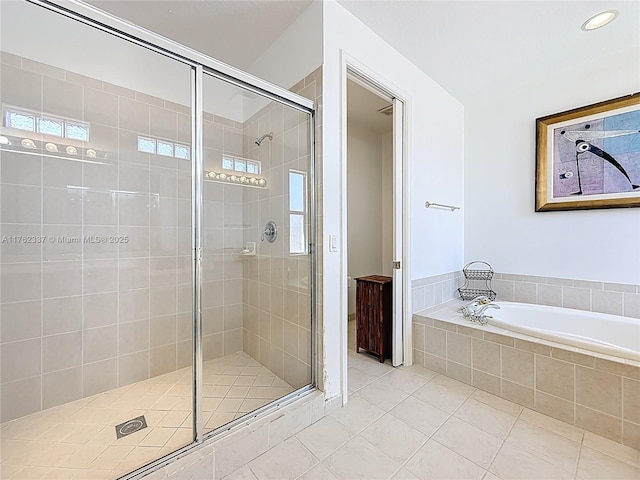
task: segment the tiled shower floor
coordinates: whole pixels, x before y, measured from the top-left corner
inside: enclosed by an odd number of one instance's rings
[[[24,417],[2,425],[0,429],[1,480],[70,479],[86,480],[97,479],[114,479],[192,442],[192,373],[189,367]],[[203,407],[205,431],[209,431],[293,391],[292,387],[245,353],[240,352],[204,363],[203,390]],[[116,440],[115,426],[140,415],[145,416],[148,427]]]

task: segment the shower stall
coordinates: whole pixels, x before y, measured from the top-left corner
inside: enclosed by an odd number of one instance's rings
[[[7,479],[57,477],[87,479],[131,477],[248,418],[315,387],[315,267],[313,102],[81,4],[35,1],[1,2],[0,99],[3,119],[0,128],[0,477]]]

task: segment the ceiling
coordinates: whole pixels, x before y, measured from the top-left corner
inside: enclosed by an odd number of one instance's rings
[[[640,1],[582,0],[495,1],[473,0],[339,0],[337,1],[465,105],[502,95],[511,90],[522,91],[525,87],[563,75],[580,77],[581,72],[636,75],[640,90]],[[246,70],[310,4],[311,0],[88,0],[91,4],[239,68]],[[590,15],[608,9],[616,9],[621,13],[613,23],[597,31],[585,32],[579,27]]]
[[[311,0],[87,0],[86,2],[112,14],[183,44],[223,62],[247,71],[251,65],[310,4]]]
[[[521,91],[523,87],[532,86],[561,74],[578,76],[583,72],[597,72],[602,75],[625,73],[636,78],[640,89],[640,2],[603,0],[595,1],[543,1],[419,1],[337,0],[341,4],[465,105],[513,90]],[[581,30],[581,24],[594,14],[608,9],[618,9],[619,15],[614,22],[598,30],[587,32]]]

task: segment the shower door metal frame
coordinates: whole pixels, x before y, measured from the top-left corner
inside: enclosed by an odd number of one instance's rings
[[[193,333],[193,424],[194,440],[189,444],[125,475],[121,479],[138,479],[173,462],[197,449],[206,441],[247,421],[247,416],[257,417],[276,408],[290,403],[314,390],[317,383],[317,256],[316,252],[317,232],[315,193],[316,183],[315,134],[316,112],[314,101],[310,100],[162,36],[130,23],[78,0],[23,0],[155,52],[191,67],[192,157],[192,227],[193,295],[192,299]],[[203,80],[205,73],[272,100],[289,106],[309,115],[310,162],[309,171],[310,184],[309,195],[310,234],[309,241],[311,320],[311,383],[248,414],[205,434],[202,423],[202,374],[203,363],[201,302],[203,227],[203,178],[204,168],[203,147],[202,102]]]

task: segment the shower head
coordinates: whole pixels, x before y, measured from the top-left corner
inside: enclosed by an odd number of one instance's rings
[[[260,146],[262,142],[263,142],[265,138],[268,138],[269,140],[273,140],[273,133],[271,132],[260,137],[255,140],[255,144],[258,146]]]

